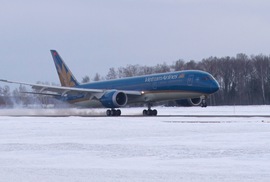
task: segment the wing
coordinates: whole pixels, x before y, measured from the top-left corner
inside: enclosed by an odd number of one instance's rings
[[[74,94],[79,93],[83,93],[98,96],[99,98],[102,97],[103,94],[109,90],[103,89],[93,89],[83,88],[71,87],[53,86],[46,85],[40,84],[34,84],[22,82],[13,81],[1,79],[0,80],[2,82],[17,84],[23,85],[30,86],[34,89],[38,91],[36,92],[26,92],[24,93],[38,94],[43,95],[60,96],[64,96],[65,94],[72,93]],[[143,94],[139,91],[121,90],[119,91],[121,91],[128,95],[141,95]]]

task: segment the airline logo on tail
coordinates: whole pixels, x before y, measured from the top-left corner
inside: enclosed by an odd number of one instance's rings
[[[69,87],[73,87],[78,85],[78,83],[73,75],[56,51],[52,50],[51,51],[54,61],[57,71],[60,81],[62,86]]]

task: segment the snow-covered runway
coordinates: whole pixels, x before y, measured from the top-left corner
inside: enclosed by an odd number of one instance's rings
[[[194,117],[106,117],[14,117],[0,116],[0,181],[113,181],[195,181],[269,181],[270,177],[270,118],[258,117],[242,118]],[[269,107],[265,106],[251,108],[243,107],[234,108],[218,107],[204,110],[205,114],[227,113],[228,115],[246,112],[259,112],[267,114]],[[161,113],[174,114],[174,109],[159,108]],[[195,108],[183,108],[188,115],[194,113]],[[140,112],[132,108],[129,114]],[[198,112],[202,112],[201,108],[197,108]]]

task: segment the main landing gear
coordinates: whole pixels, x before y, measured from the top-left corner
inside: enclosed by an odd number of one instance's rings
[[[207,107],[207,104],[206,99],[202,99],[201,106],[202,107]]]
[[[109,108],[106,112],[107,116],[120,116],[121,114],[121,110],[119,109],[115,110],[117,109],[113,109],[109,110]]]
[[[148,109],[146,110],[145,108],[143,111],[143,115],[146,116],[157,116],[157,112],[158,113],[156,109],[152,110],[151,108],[152,104],[150,103],[148,103]]]

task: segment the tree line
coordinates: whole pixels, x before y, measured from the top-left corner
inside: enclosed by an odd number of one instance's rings
[[[238,54],[233,57],[228,56],[226,57],[211,57],[203,59],[200,61],[193,61],[195,60],[185,61],[180,59],[170,64],[164,63],[153,66],[144,66],[136,64],[129,64],[124,67],[115,68],[113,67],[109,69],[107,75],[102,76],[97,72],[92,80],[91,80],[89,76],[82,77],[82,83],[86,83],[92,81],[108,80],[113,79],[136,76],[158,73],[186,70],[200,70],[208,72],[214,76],[221,86],[220,91],[212,95],[209,100],[209,105],[261,105],[270,104],[270,57],[262,54],[258,55],[247,56],[246,54]],[[30,95],[23,93],[26,88],[22,86],[11,91],[9,87],[6,85],[0,87],[0,105],[13,105],[10,103],[21,103],[22,105],[26,105],[37,102],[43,104],[45,103],[60,104],[45,96]]]

